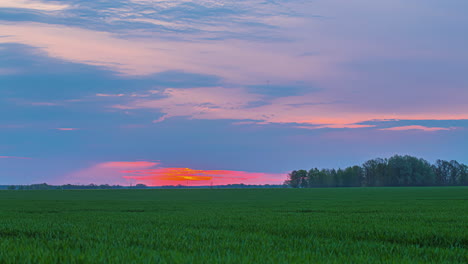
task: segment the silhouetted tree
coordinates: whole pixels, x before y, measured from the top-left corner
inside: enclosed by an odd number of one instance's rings
[[[288,180],[284,183],[294,188],[315,187],[347,187],[370,186],[428,186],[435,185],[439,186],[444,185],[468,185],[468,166],[453,160],[451,161],[437,160],[433,166],[426,160],[407,155],[403,156],[399,155],[395,155],[387,159],[377,158],[366,161],[362,166],[355,166],[344,169],[321,169],[315,168],[311,169],[307,172],[303,170],[293,171],[288,176]]]

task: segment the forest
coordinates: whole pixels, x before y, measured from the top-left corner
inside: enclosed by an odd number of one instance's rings
[[[404,156],[396,155],[389,158],[377,158],[369,160],[361,165],[357,165],[341,169],[323,169],[313,168],[309,170],[295,170],[289,173],[287,179],[284,184],[291,187],[296,188],[335,187],[367,187],[390,186],[464,186],[468,185],[468,166],[462,163],[455,161],[437,160],[434,165],[424,159],[406,155]]]

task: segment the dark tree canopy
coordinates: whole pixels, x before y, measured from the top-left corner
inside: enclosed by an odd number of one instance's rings
[[[307,171],[303,170],[295,170],[289,174],[284,184],[294,188],[319,187],[353,187],[376,186],[445,186],[468,185],[468,166],[453,160],[451,161],[437,160],[435,164],[431,164],[427,161],[423,159],[406,155],[406,156],[396,155],[386,159],[379,158],[368,160],[360,166],[354,166],[343,169],[323,169],[313,168]]]

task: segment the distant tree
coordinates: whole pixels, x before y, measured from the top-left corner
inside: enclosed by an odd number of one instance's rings
[[[299,188],[304,188],[308,187],[308,178],[307,171],[305,170],[298,170],[297,173],[297,177],[299,181]]]
[[[287,180],[289,184],[292,188],[296,188],[300,187],[300,179],[298,173],[299,172],[295,170],[288,174],[288,180]]]
[[[330,170],[328,169],[321,169],[319,173],[319,186],[322,187],[327,187],[328,179],[330,176]]]
[[[443,160],[437,160],[435,165],[434,167],[436,178],[436,185],[448,185],[450,181],[450,176],[451,166],[450,162]]]
[[[464,164],[461,164],[460,170],[460,176],[459,185],[468,185],[468,166]]]
[[[385,182],[387,167],[387,159],[376,158],[365,162],[363,165],[364,173],[364,184],[367,186],[383,186]]]
[[[308,183],[308,187],[319,187],[319,177],[320,172],[317,167],[313,169],[310,169],[307,174]]]
[[[10,190],[16,190],[16,186],[12,185],[10,187],[9,185],[7,189]]]
[[[410,186],[433,185],[435,182],[435,173],[431,165],[428,161],[407,155],[403,156],[396,155],[388,159],[386,176],[384,180],[384,186]]]
[[[344,170],[343,173],[342,179],[343,183],[342,186],[347,187],[357,187],[362,186],[363,182],[363,178],[364,174],[363,173],[363,169],[359,166],[352,166],[354,167],[349,167]]]
[[[294,188],[303,188],[308,187],[309,183],[308,178],[308,174],[306,170],[295,170],[288,174],[288,177],[284,184],[286,184]]]
[[[451,161],[450,162],[450,171],[449,184],[452,185],[458,185],[462,182],[463,174],[463,165],[454,160],[453,160]]]

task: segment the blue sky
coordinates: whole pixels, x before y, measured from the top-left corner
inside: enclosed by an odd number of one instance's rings
[[[289,170],[316,167],[342,167],[361,163],[370,158],[404,154],[415,155],[433,161],[438,158],[455,159],[468,164],[468,103],[468,34],[463,34],[468,25],[467,2],[459,0],[437,1],[404,1],[336,0],[242,1],[202,0],[148,1],[144,0],[110,1],[63,1],[3,0],[0,4],[0,184],[61,183],[94,183],[127,184],[139,182],[155,185],[172,184],[188,179],[191,184],[228,183],[281,183]]]

